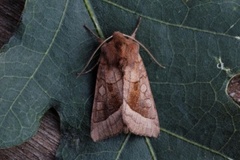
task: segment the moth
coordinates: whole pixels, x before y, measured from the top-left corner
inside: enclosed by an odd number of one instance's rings
[[[146,70],[143,63],[142,59],[139,54],[139,45],[142,46],[149,54],[149,51],[139,42],[134,38],[140,22],[140,17],[135,29],[131,36],[129,36],[117,31],[111,36],[105,40],[98,37],[98,39],[101,43],[90,59],[91,60],[94,54],[101,48],[96,82],[94,99],[91,118],[91,137],[95,142],[101,140],[111,137],[123,132],[126,133],[133,133],[137,135],[152,137],[158,137],[160,130],[158,115],[152,94]],[[85,70],[89,63],[88,63],[84,69]],[[91,32],[96,36],[94,33],[87,28]]]

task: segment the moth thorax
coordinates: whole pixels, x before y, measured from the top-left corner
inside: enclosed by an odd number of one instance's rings
[[[119,62],[119,68],[124,72],[125,69],[128,64],[128,62],[126,58],[121,58]]]

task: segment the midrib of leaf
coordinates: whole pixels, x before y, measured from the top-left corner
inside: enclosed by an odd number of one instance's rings
[[[98,33],[101,38],[104,38],[104,35],[102,31],[98,21],[95,14],[93,9],[89,1],[90,0],[84,0],[85,5],[90,16],[95,26]]]
[[[116,160],[118,160],[119,159],[121,155],[123,150],[124,150],[124,148],[126,145],[131,135],[131,134],[130,132],[124,140],[121,146],[115,159]],[[156,156],[154,152],[154,149],[153,149],[150,141],[148,137],[145,137],[146,143],[148,147],[151,154],[153,160],[157,160]]]
[[[157,158],[155,154],[154,150],[148,137],[145,137],[146,142],[150,152],[153,160],[157,160]]]
[[[229,34],[222,33],[206,30],[201,29],[193,27],[191,27],[180,24],[169,23],[155,18],[150,17],[134,11],[127,8],[125,8],[125,7],[111,1],[107,0],[101,0],[104,2],[110,4],[114,6],[130,13],[138,15],[144,18],[148,19],[152,21],[158,22],[162,24],[164,24],[168,26],[179,27],[179,28],[183,28],[194,31],[203,32],[211,34],[216,35],[224,36],[236,39],[239,39],[239,37],[235,36],[227,35]],[[187,16],[188,12],[187,13],[185,16],[184,20],[184,22]],[[85,0],[87,1],[89,0]]]
[[[61,18],[57,29],[50,44],[49,45],[49,46],[44,54],[44,55],[39,63],[39,64],[36,68],[32,74],[29,78],[29,79],[25,84],[21,90],[12,103],[9,109],[6,113],[5,116],[2,121],[1,124],[1,126],[4,121],[7,114],[11,111],[12,111],[12,112],[17,119],[17,116],[12,110],[13,105],[15,104],[17,99],[19,98],[22,93],[26,88],[32,79],[33,79],[39,68],[43,62],[45,58],[48,54],[57,36],[59,31],[60,31],[60,27],[61,27],[67,10],[69,2],[69,0],[67,0],[65,4],[65,9],[64,7],[63,13]],[[26,1],[25,6],[25,10],[27,7],[27,2],[29,1]]]
[[[118,152],[117,156],[116,156],[115,160],[118,160],[124,148],[128,141],[130,136],[131,136],[131,133],[129,133],[122,144],[119,151]]]
[[[231,160],[231,158],[219,152],[208,147],[204,146],[200,144],[185,138],[174,133],[167,130],[168,129],[162,128],[161,127],[161,131],[166,133],[167,134],[172,135],[170,136],[176,137],[176,138],[186,142],[193,145],[208,151],[221,156],[227,159]]]

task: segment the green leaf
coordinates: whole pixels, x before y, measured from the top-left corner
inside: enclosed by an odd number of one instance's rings
[[[238,73],[240,64],[239,59],[239,25],[240,10],[238,2],[233,0],[227,1],[166,1],[162,0],[152,1],[148,0],[142,1],[116,1],[100,0],[96,1],[62,0],[55,1],[34,0],[26,2],[22,23],[18,32],[3,49],[0,55],[0,88],[0,144],[2,148],[22,143],[36,132],[41,118],[45,111],[52,107],[57,110],[61,118],[62,139],[57,155],[59,159],[171,159],[237,159],[240,155],[240,132],[240,108],[229,97],[226,92],[226,87],[231,76]],[[90,137],[90,119],[96,75],[96,70],[77,79],[75,74],[80,71],[86,63],[97,45],[96,39],[83,29],[84,24],[93,29],[95,25],[98,33],[107,37],[117,30],[127,34],[131,34],[135,26],[138,16],[142,16],[140,27],[137,33],[137,39],[145,45],[159,62],[164,65],[166,69],[159,68],[157,64],[144,52],[141,53],[149,77],[161,124],[161,134],[157,139],[123,134],[94,144]]]

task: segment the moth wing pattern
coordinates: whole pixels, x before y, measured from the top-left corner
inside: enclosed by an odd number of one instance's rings
[[[123,128],[122,112],[120,108],[122,104],[122,73],[117,67],[113,66],[109,66],[107,63],[107,59],[101,54],[100,56],[100,60],[98,69],[94,100],[92,111],[91,126],[91,136],[94,141],[98,141],[118,134],[122,132]],[[105,46],[103,46],[102,49],[104,53]],[[107,48],[108,43],[105,47]]]
[[[128,58],[128,65],[124,68],[123,87],[123,94],[122,115],[124,123],[128,128],[129,131],[135,134],[144,136],[153,137],[158,137],[160,130],[158,116],[151,90],[146,70],[143,63],[142,59],[139,53],[139,45],[133,41],[129,44],[131,49],[130,53],[127,54]]]

